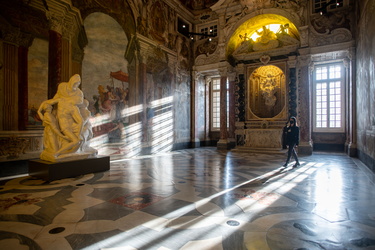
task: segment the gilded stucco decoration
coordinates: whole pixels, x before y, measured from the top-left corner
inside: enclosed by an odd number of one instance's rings
[[[290,45],[299,45],[299,34],[295,25],[289,20],[283,16],[272,14],[262,14],[254,17],[248,20],[238,27],[232,35],[228,43],[226,53],[227,56],[244,54],[249,53],[274,49]]]

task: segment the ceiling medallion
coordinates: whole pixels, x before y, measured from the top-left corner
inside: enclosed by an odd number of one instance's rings
[[[270,60],[271,59],[269,55],[263,55],[260,57],[260,61],[265,65],[268,64],[268,63]]]

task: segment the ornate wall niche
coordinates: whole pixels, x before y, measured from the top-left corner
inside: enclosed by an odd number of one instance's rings
[[[299,45],[299,32],[294,23],[284,16],[273,14],[263,14],[252,17],[236,28],[236,29],[231,35],[228,41],[226,49],[226,55],[228,56],[236,54],[237,55],[254,52],[280,48],[286,46],[295,45]]]
[[[272,65],[258,66],[252,66],[247,69],[247,77],[248,75],[247,84],[247,120],[262,120],[266,119],[271,120],[280,119],[284,119],[286,115],[286,103],[287,98],[286,75],[285,76],[286,67],[285,63],[279,63]]]

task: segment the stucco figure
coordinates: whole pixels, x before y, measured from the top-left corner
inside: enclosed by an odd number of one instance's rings
[[[63,82],[59,84],[57,92],[53,98],[45,101],[39,107],[38,113],[43,122],[44,128],[44,149],[40,156],[41,160],[56,162],[79,159],[84,159],[96,155],[97,151],[89,146],[89,141],[92,137],[91,125],[89,119],[91,112],[87,109],[88,101],[84,99],[83,92],[78,88],[81,82],[81,77],[77,74],[72,76],[68,82]]]

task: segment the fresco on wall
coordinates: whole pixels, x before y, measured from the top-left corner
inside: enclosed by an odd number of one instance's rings
[[[129,118],[127,115],[127,109],[129,106],[129,92],[128,75],[122,71],[110,72],[111,83],[105,86],[101,85],[97,85],[98,94],[93,96],[94,101],[92,109],[92,114],[97,117],[100,116],[104,124],[101,125],[100,130],[95,128],[94,136],[100,136],[98,135],[108,134],[108,143],[117,142],[121,142],[125,135],[122,129],[129,124]]]
[[[48,41],[37,38],[35,38],[32,44],[29,49],[28,58],[28,127],[37,126],[42,124],[41,120],[37,113],[38,108],[43,101],[47,99],[48,95]]]
[[[121,26],[110,16],[100,13],[93,13],[87,17],[84,21],[88,44],[84,49],[85,54],[82,65],[82,90],[90,103],[89,108],[93,117],[92,121],[94,137],[93,146],[105,143],[124,143],[126,138],[125,128],[129,123],[129,119],[126,114],[129,99],[128,64],[124,56],[128,40]]]

